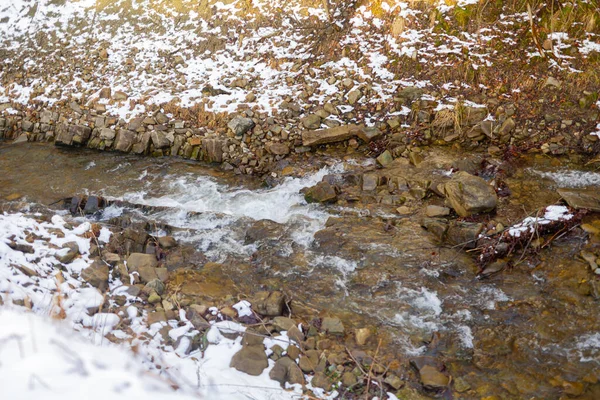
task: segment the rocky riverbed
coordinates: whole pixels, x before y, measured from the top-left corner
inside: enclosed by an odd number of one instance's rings
[[[22,212],[41,223],[59,212],[70,226],[88,226],[77,233],[83,237],[65,244],[50,265],[106,296],[102,306],[85,310],[88,319],[99,313],[115,316],[115,327],[99,335],[113,342],[144,343],[175,351],[181,358],[196,357],[211,346],[211,326],[232,320],[248,329],[230,366],[251,375],[260,375],[266,368],[270,377],[320,396],[333,390],[346,399],[371,390],[374,397],[381,392],[403,398],[438,396],[468,398],[504,398],[576,396],[593,399],[598,393],[598,236],[600,221],[593,211],[597,193],[581,189],[595,184],[600,175],[580,164],[577,157],[560,159],[532,156],[506,161],[475,153],[467,157],[450,149],[423,148],[418,158],[399,158],[384,166],[356,151],[278,165],[267,179],[244,178],[229,171],[183,160],[142,158],[24,143],[0,146],[0,166],[5,173],[0,190],[5,219]],[[32,232],[22,237],[2,238],[13,251],[27,255],[44,236]],[[36,310],[45,300],[31,295],[17,297],[13,286],[3,292],[3,300]],[[8,271],[16,277],[40,282],[46,271],[11,264]],[[132,305],[151,331],[146,341],[137,331],[130,316]],[[488,245],[505,252],[491,260],[481,258]],[[87,238],[89,248],[76,243]]]

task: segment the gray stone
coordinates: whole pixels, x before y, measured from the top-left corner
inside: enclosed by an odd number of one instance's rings
[[[148,294],[153,292],[152,291],[156,292],[158,295],[162,295],[164,293],[165,289],[165,284],[159,279],[154,279],[150,281],[144,286],[143,292]]]
[[[137,134],[129,130],[120,129],[116,136],[115,150],[123,152],[127,152],[131,151],[132,147],[136,140]]]
[[[241,136],[248,131],[256,125],[252,119],[238,116],[233,119],[228,123],[228,127],[233,131],[236,136]]]
[[[68,124],[62,123],[63,124],[58,124],[56,128],[56,134],[55,145],[63,145],[70,146],[72,142],[73,137],[73,133],[69,130],[69,128]]]
[[[92,130],[88,127],[83,125],[69,125],[69,131],[71,132],[72,140],[72,144],[83,145],[87,142],[91,135]]]
[[[96,260],[88,267],[83,270],[80,277],[93,286],[97,288],[102,292],[108,289],[109,267],[104,262],[100,260]]]
[[[19,143],[23,143],[28,141],[28,135],[26,133],[22,133],[24,134],[19,135],[19,137],[12,142],[16,144]]]
[[[170,141],[166,138],[165,134],[159,131],[152,131],[151,134],[151,139],[153,144],[156,149],[160,149],[170,147]]]
[[[378,185],[378,176],[375,174],[364,174],[362,178],[362,190],[365,191],[371,191],[376,189]]]
[[[305,200],[309,203],[332,203],[337,201],[337,196],[335,188],[327,182],[320,182],[317,184],[309,188],[305,191],[304,196]]]
[[[23,120],[21,123],[21,129],[26,132],[32,132],[34,127],[34,123],[28,120]]]
[[[112,140],[115,138],[116,134],[116,133],[113,129],[107,128],[102,128],[100,131],[100,138],[103,140]]]
[[[321,117],[315,114],[310,114],[302,118],[301,117],[301,122],[304,127],[308,129],[317,129],[320,127],[321,123]]]
[[[493,188],[483,179],[463,171],[460,171],[453,176],[451,180],[444,185],[444,191],[447,199],[451,206],[460,216],[464,217],[478,213],[491,211],[496,208],[497,202],[497,197]]]
[[[260,375],[268,366],[268,359],[263,345],[259,345],[255,346],[245,346],[233,356],[230,365],[230,367],[237,369],[239,371],[255,376]]]

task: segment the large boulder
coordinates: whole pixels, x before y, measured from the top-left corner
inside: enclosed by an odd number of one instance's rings
[[[115,150],[123,152],[127,152],[131,151],[131,149],[136,140],[137,136],[135,132],[128,130],[121,129],[116,136]]]
[[[253,346],[245,346],[233,356],[230,365],[230,367],[237,369],[239,371],[244,372],[250,375],[257,376],[261,374],[268,365],[268,359],[263,345],[257,345]]]
[[[492,211],[496,208],[497,202],[497,196],[493,188],[483,179],[463,171],[455,174],[450,181],[444,185],[444,191],[447,200],[450,205],[460,216],[465,217],[473,214]]]

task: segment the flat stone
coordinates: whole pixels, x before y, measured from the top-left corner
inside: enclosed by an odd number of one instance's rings
[[[158,266],[158,262],[156,258],[157,257],[152,254],[136,253],[132,253],[127,259],[127,266],[130,271],[136,271],[143,267],[149,267],[154,268]]]
[[[303,132],[302,135],[303,146],[312,146],[343,141],[351,138],[357,135],[359,127],[351,124],[327,129],[307,131]]]
[[[570,206],[576,209],[586,209],[597,212],[600,212],[600,190],[597,188],[585,188],[583,189],[558,189],[557,192],[568,204]]]
[[[167,320],[165,312],[161,311],[157,311],[157,312],[148,313],[147,322],[148,326],[158,322],[166,322]]]
[[[437,217],[446,216],[450,214],[450,210],[449,208],[435,205],[428,205],[425,211],[425,214],[429,217]]]
[[[279,331],[288,331],[291,327],[296,326],[296,322],[293,319],[285,317],[275,317],[272,323],[275,328]]]
[[[268,366],[268,359],[263,345],[259,345],[255,346],[245,346],[233,356],[229,366],[238,370],[253,376],[259,376]]]
[[[321,326],[321,330],[328,333],[335,334],[344,334],[344,327],[340,319],[336,317],[325,317],[322,321]]]
[[[337,201],[337,196],[335,188],[327,182],[320,182],[317,184],[309,188],[305,191],[304,196],[305,200],[309,203],[332,203]]]
[[[376,189],[378,185],[378,176],[375,174],[364,174],[362,178],[362,190],[365,191],[371,191]]]
[[[381,166],[385,167],[393,162],[393,157],[390,151],[386,149],[383,153],[378,156],[376,160]]]
[[[428,389],[434,390],[438,390],[446,387],[450,382],[449,377],[444,374],[440,372],[433,366],[429,365],[424,365],[419,371],[420,380],[423,386]]]

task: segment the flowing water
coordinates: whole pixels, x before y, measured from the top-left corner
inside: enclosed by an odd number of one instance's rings
[[[513,268],[487,279],[477,280],[474,258],[459,247],[440,246],[432,235],[421,228],[421,215],[398,216],[393,207],[376,204],[344,203],[335,206],[307,205],[299,191],[320,181],[326,176],[357,173],[374,167],[360,160],[321,160],[318,167],[302,166],[305,173],[280,179],[275,186],[265,187],[261,181],[239,176],[204,165],[173,159],[154,159],[115,154],[59,149],[51,146],[30,144],[0,147],[0,204],[6,212],[34,204],[49,205],[60,199],[81,193],[98,194],[132,204],[152,206],[144,213],[127,206],[110,206],[98,218],[106,222],[120,214],[168,225],[176,237],[196,249],[206,260],[222,263],[222,285],[248,297],[259,290],[282,290],[305,308],[324,315],[330,313],[341,317],[347,330],[374,325],[384,340],[382,352],[401,361],[402,366],[411,356],[426,354],[442,358],[455,378],[459,377],[482,397],[495,395],[499,398],[559,398],[569,384],[582,385],[584,396],[600,397],[600,388],[597,381],[600,364],[600,317],[595,280],[584,263],[575,259],[586,239],[580,230],[555,241],[552,245]],[[506,179],[512,195],[499,203],[498,214],[505,224],[514,223],[533,210],[557,202],[556,187],[598,185],[600,173],[576,171],[571,163],[532,158],[512,168]],[[440,154],[438,160],[457,159],[462,155]],[[432,167],[427,174],[445,173]]]

